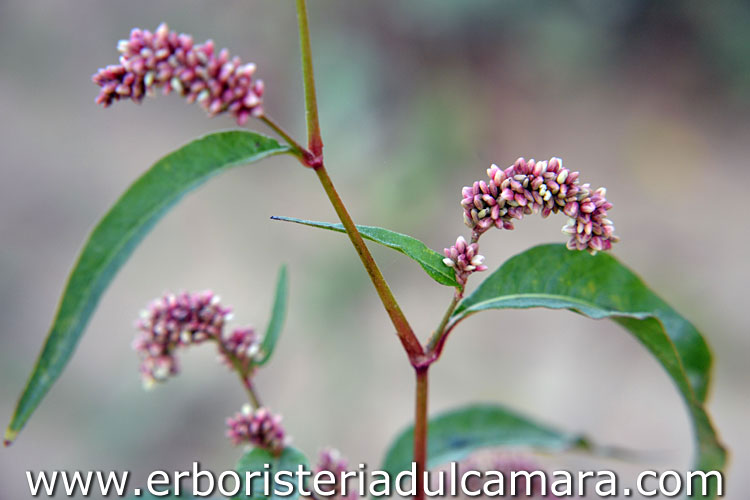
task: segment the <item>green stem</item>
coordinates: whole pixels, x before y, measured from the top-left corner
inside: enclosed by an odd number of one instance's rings
[[[412,363],[416,366],[423,354],[423,348],[406,319],[382,274],[333,185],[323,163],[322,152],[322,143],[318,115],[308,19],[305,0],[296,0],[303,76],[305,92],[305,101],[309,147],[309,152],[314,157],[306,164],[314,169],[329,199],[346,230],[348,235],[373,283],[405,349]]]
[[[313,157],[307,164],[314,169],[325,191],[371,279],[374,286],[396,330],[400,340],[417,374],[414,456],[417,467],[417,500],[424,500],[423,472],[426,464],[427,442],[427,417],[428,373],[429,363],[425,363],[424,349],[408,322],[340,197],[335,189],[323,163],[322,151],[323,147],[319,125],[308,20],[305,0],[296,0],[303,75],[305,91],[305,100],[309,150]]]
[[[227,349],[220,339],[215,339],[219,350],[230,362],[234,370],[237,374],[246,392],[251,405],[255,409],[259,409],[262,405],[251,379],[251,370],[241,362],[234,353]]]
[[[415,497],[416,500],[423,500],[425,496],[424,485],[424,472],[426,469],[427,460],[428,412],[428,399],[429,381],[428,377],[429,365],[416,369],[415,421],[414,430],[414,447],[413,454],[416,467],[416,476],[415,480],[417,493]]]
[[[422,346],[413,331],[376,263],[334,186],[323,164],[315,168],[315,170],[320,182],[344,227],[362,262],[383,304],[412,363],[416,364],[420,362],[424,352]]]
[[[251,381],[251,377],[247,376],[242,376],[241,378],[249,399],[254,409],[262,408],[262,404],[258,396],[254,386]]]
[[[314,77],[307,9],[305,0],[296,0],[301,55],[305,97],[306,114],[309,148],[310,152],[316,157],[321,157],[323,146],[318,116],[318,111]]]
[[[291,137],[284,129],[268,116],[264,115],[259,118],[263,122],[285,140],[292,149],[294,154],[306,165],[311,158],[311,153]]]
[[[440,322],[429,341],[427,347],[427,353],[433,353],[438,346],[444,341],[444,337],[446,333],[446,328],[453,312],[455,310],[463,295],[463,288],[456,290],[451,301]]]

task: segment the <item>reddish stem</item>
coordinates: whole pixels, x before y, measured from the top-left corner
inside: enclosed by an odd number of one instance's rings
[[[426,469],[427,461],[428,409],[428,391],[429,387],[428,378],[429,365],[416,369],[415,425],[414,428],[414,461],[416,465],[416,476],[415,480],[416,486],[416,500],[424,500],[425,495],[424,486],[424,473]]]
[[[396,330],[400,340],[413,365],[419,364],[424,353],[422,346],[412,329],[363,239],[336,190],[323,164],[314,169],[321,183],[359,256]]]

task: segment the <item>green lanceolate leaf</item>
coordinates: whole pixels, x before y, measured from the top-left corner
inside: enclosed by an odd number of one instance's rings
[[[420,241],[410,236],[388,230],[380,227],[357,225],[358,230],[363,238],[380,244],[400,252],[417,262],[431,278],[443,285],[457,287],[454,271],[443,263],[443,255],[431,249]],[[292,222],[342,233],[346,233],[343,224],[311,221],[294,218],[276,216],[271,219]]]
[[[530,447],[538,450],[563,451],[579,448],[588,448],[588,444],[582,437],[557,430],[543,425],[497,405],[472,405],[443,413],[430,419],[428,438],[428,467],[438,466],[454,461],[460,461],[477,449],[502,446],[515,447]],[[413,425],[399,434],[387,452],[382,468],[394,480],[399,472],[410,469],[413,458]]]
[[[451,327],[471,314],[490,309],[543,307],[553,309],[567,309],[595,319],[610,318],[631,332],[658,360],[676,385],[686,404],[691,417],[697,444],[696,470],[720,470],[725,466],[726,453],[718,438],[704,407],[710,380],[711,355],[706,343],[695,327],[650,290],[640,278],[610,255],[602,253],[592,256],[582,252],[571,252],[562,245],[541,245],[513,257],[488,277],[472,294],[462,301],[452,317]],[[715,498],[713,493],[703,498]]]
[[[277,342],[285,320],[288,300],[288,279],[286,266],[282,266],[278,276],[274,303],[272,309],[270,318],[261,347],[261,357],[257,364],[265,364],[270,358],[273,352]]]
[[[211,177],[229,168],[257,161],[270,156],[289,152],[289,148],[268,137],[245,131],[228,131],[211,134],[196,140],[162,158],[134,183],[99,222],[89,237],[70,275],[53,323],[27,385],[17,405],[15,414],[6,433],[6,444],[13,440],[67,364],[97,303],[114,276],[141,240],[161,217],[187,192],[197,187]]]
[[[265,450],[259,448],[255,448],[246,453],[239,461],[236,468],[241,480],[242,488],[234,500],[258,499],[295,500],[300,494],[296,489],[289,495],[280,495],[274,494],[274,476],[281,471],[288,472],[292,475],[282,475],[282,479],[290,481],[293,485],[297,484],[295,473],[301,464],[305,470],[309,470],[309,462],[303,453],[292,447],[286,447],[280,455],[276,456]],[[271,476],[270,495],[264,495],[264,483],[262,477],[254,477],[250,480],[251,494],[247,495],[246,473],[257,471],[263,473],[267,471]],[[286,493],[286,487],[279,485],[279,493]],[[269,467],[265,469],[267,463]]]

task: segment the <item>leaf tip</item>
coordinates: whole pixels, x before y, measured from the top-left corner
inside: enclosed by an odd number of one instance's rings
[[[14,441],[18,434],[18,431],[13,430],[9,428],[8,428],[5,433],[4,440],[4,447],[9,447]]]
[[[271,217],[270,215],[270,219],[275,221],[290,222],[299,222],[299,220],[297,219],[291,218],[289,217],[272,215]]]

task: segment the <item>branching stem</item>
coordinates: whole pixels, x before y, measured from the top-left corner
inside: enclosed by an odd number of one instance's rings
[[[308,149],[304,157],[307,165],[314,169],[322,186],[335,210],[360,258],[396,330],[398,336],[416,373],[414,460],[417,465],[417,500],[424,500],[424,489],[423,478],[427,460],[428,371],[431,361],[426,358],[424,348],[412,329],[333,184],[324,165],[322,152],[323,148],[319,124],[308,19],[305,0],[296,0],[303,76],[305,91],[305,103],[308,138]],[[269,125],[286,139],[286,134],[272,122],[266,121]],[[439,331],[442,331],[450,318],[451,309],[442,322]],[[297,151],[304,151],[297,146]]]
[[[299,158],[305,165],[312,160],[312,156],[310,152],[296,141],[279,125],[267,115],[262,115],[260,120],[282,137],[293,150],[293,154]]]
[[[432,363],[439,357],[446,338],[449,331],[447,327],[450,321],[452,315],[463,296],[464,287],[462,287],[455,290],[453,297],[440,322],[428,342],[426,350],[426,355]]]
[[[331,180],[323,164],[314,169],[321,183],[359,256],[396,330],[400,340],[413,365],[419,363],[423,354],[423,348],[413,331],[381,272],[349,214],[331,181]]]
[[[305,0],[296,1],[305,94],[305,101],[309,147],[309,153],[313,156],[307,164],[315,170],[320,182],[344,227],[368,274],[382,302],[413,365],[416,365],[423,354],[423,348],[406,319],[382,274],[333,184],[324,165],[322,155],[322,142],[319,125],[308,20]]]

